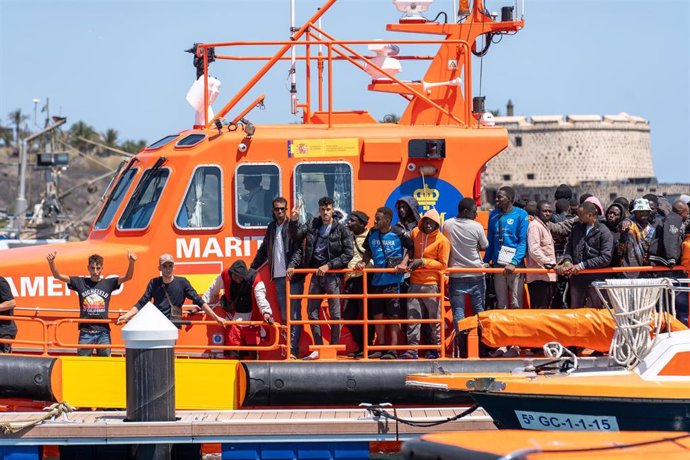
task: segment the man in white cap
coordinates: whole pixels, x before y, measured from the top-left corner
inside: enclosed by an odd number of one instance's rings
[[[650,266],[649,251],[650,245],[652,245],[657,237],[656,232],[657,228],[650,222],[652,213],[652,208],[648,200],[644,198],[639,198],[634,201],[632,211],[632,215],[621,222],[620,227],[621,231],[620,264],[623,267]],[[637,278],[640,272],[628,272],[623,274],[628,278]]]
[[[186,278],[174,275],[174,257],[169,254],[164,254],[159,257],[159,268],[161,276],[153,278],[149,281],[145,292],[138,302],[129,311],[118,318],[118,324],[127,322],[142,308],[150,301],[169,319],[179,328],[182,315],[182,306],[186,299],[190,299],[196,305],[201,308],[212,318],[221,325],[224,325],[224,320],[212,310],[197,293]]]

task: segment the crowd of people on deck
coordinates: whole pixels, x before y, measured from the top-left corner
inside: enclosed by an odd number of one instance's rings
[[[570,187],[562,185],[556,189],[553,200],[532,201],[517,200],[512,187],[501,187],[496,194],[495,207],[489,214],[487,233],[477,219],[477,203],[469,197],[458,202],[457,216],[444,221],[434,208],[421,215],[415,198],[405,196],[397,201],[394,208],[378,207],[372,221],[364,211],[354,210],[345,218],[329,196],[319,199],[319,215],[308,222],[299,222],[300,204],[289,210],[286,198],[278,197],[272,201],[273,216],[257,254],[249,266],[240,259],[221,272],[201,297],[186,278],[174,275],[174,256],[161,254],[158,265],[161,275],[150,280],[140,300],[116,321],[124,324],[150,301],[178,327],[183,316],[182,305],[188,299],[225,329],[225,346],[258,346],[266,329],[248,321],[285,322],[287,314],[287,285],[292,295],[303,295],[307,274],[299,269],[313,269],[308,288],[307,314],[310,321],[319,321],[323,295],[327,295],[328,315],[331,320],[361,320],[365,299],[353,295],[342,300],[338,295],[364,294],[379,294],[366,299],[369,320],[391,320],[386,324],[375,324],[365,333],[362,325],[347,325],[356,348],[351,356],[363,358],[365,335],[369,346],[378,345],[382,351],[369,352],[369,359],[419,359],[421,343],[440,346],[442,306],[442,277],[448,274],[448,293],[455,328],[468,309],[476,314],[488,309],[523,309],[526,284],[530,308],[602,308],[602,300],[591,283],[613,276],[687,278],[690,267],[690,235],[688,195],[673,202],[652,194],[631,200],[619,196],[605,208],[597,197],[585,193],[576,200]],[[129,251],[125,276],[102,278],[103,258],[95,254],[88,258],[88,276],[64,276],[57,268],[55,251],[46,256],[51,273],[79,295],[80,318],[95,321],[79,323],[79,344],[98,344],[97,348],[80,347],[77,354],[110,356],[110,328],[107,320],[111,293],[132,278],[137,255]],[[292,325],[289,341],[290,358],[310,360],[319,359],[319,348],[300,357],[301,325]],[[0,276],[0,315],[12,315],[15,302],[7,281]],[[611,267],[643,267],[647,266],[666,267],[661,271],[632,270],[615,275],[590,271]],[[688,324],[688,294],[680,292],[676,300],[677,318]],[[14,340],[18,331],[12,319],[0,320],[0,339]],[[293,322],[302,320],[302,298],[292,298],[289,311]],[[324,342],[320,323],[310,325],[315,346]],[[330,344],[340,343],[341,325],[330,324]],[[439,350],[426,346],[425,359],[439,358]],[[10,353],[12,343],[0,343],[0,352]],[[407,350],[399,353],[397,345],[404,335]],[[485,276],[485,268],[502,268],[501,272]],[[539,272],[518,273],[519,268],[547,269]],[[238,359],[241,353],[229,350],[226,355]],[[223,316],[211,307],[221,304]],[[366,268],[389,269],[365,273]]]

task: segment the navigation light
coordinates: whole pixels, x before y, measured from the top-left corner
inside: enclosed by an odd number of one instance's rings
[[[425,23],[429,21],[420,14],[426,12],[434,0],[393,0],[393,3],[399,12],[404,13],[399,22],[402,23]]]

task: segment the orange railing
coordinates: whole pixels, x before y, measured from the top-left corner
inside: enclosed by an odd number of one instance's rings
[[[326,39],[319,39],[318,35],[307,31],[307,40],[268,41],[246,42],[242,41],[206,44],[198,44],[198,50],[205,58],[209,48],[256,46],[283,46],[273,57],[263,56],[251,56],[250,60],[268,60],[267,64],[220,110],[213,120],[205,120],[205,127],[211,127],[216,119],[222,119],[245,96],[277,61],[281,60],[290,48],[302,46],[307,47],[322,45],[326,47],[327,52],[326,56],[312,57],[309,51],[305,56],[300,56],[300,60],[305,60],[308,67],[311,60],[315,60],[321,64],[323,60],[329,65],[327,88],[327,118],[331,127],[331,119],[333,111],[332,64],[334,60],[343,60],[348,62],[364,71],[367,66],[378,71],[392,82],[398,85],[462,126],[467,125],[449,110],[443,107],[422,91],[416,89],[414,85],[399,78],[375,64],[370,58],[354,50],[350,45],[369,45],[372,40],[339,40],[313,25],[310,27]],[[407,40],[394,40],[397,45],[440,45],[444,44],[453,45],[463,49],[462,60],[462,65],[466,66],[470,58],[470,46],[466,40],[447,39]],[[223,60],[244,60],[243,56],[215,54],[216,59]],[[432,56],[421,55],[403,57],[408,60],[428,60]],[[469,120],[470,110],[470,104],[465,104],[464,118]],[[313,112],[310,106],[303,106],[306,110],[305,122],[308,122],[308,116]],[[469,89],[469,79],[463,79],[465,95]],[[206,73],[204,73],[205,88],[209,88]],[[308,92],[311,85],[307,84]],[[204,95],[209,94],[207,89]]]
[[[50,324],[54,329],[54,341],[52,345],[60,347],[75,348],[109,349],[115,348],[116,349],[125,348],[123,347],[118,347],[117,344],[83,344],[67,342],[63,342],[60,338],[59,331],[60,327],[65,324],[71,324],[114,324],[114,321],[110,320],[88,320],[82,319],[68,318],[66,319],[62,319],[51,322]]]
[[[280,348],[280,326],[275,323],[269,325],[262,321],[224,321],[224,325],[249,326],[268,326],[274,329],[274,338],[273,343],[267,345],[251,346],[221,345],[191,345],[185,344],[176,346],[175,350],[206,350],[212,347],[214,350],[231,351],[272,351]],[[114,341],[110,344],[82,344],[62,339],[59,332],[60,327],[64,325],[83,324],[107,324],[116,325],[115,320],[91,320],[75,318],[66,318],[47,323],[49,327],[54,327],[54,341],[48,345],[69,348],[74,348],[111,349],[121,351],[125,351],[125,344],[121,341]],[[218,324],[214,321],[202,320],[181,320],[181,325],[200,325],[205,326]]]
[[[283,356],[289,360],[290,340],[292,328],[315,325],[327,326],[340,325],[361,325],[363,330],[362,350],[365,358],[370,351],[395,350],[438,350],[442,358],[446,356],[446,339],[455,333],[453,327],[448,331],[445,325],[447,315],[444,306],[448,303],[444,297],[446,281],[445,275],[452,273],[504,273],[502,268],[451,268],[441,271],[422,269],[420,271],[439,273],[439,293],[417,293],[395,294],[396,298],[439,298],[439,318],[421,319],[410,319],[404,318],[375,320],[368,317],[368,299],[391,298],[391,294],[374,294],[368,292],[368,282],[362,282],[362,294],[313,295],[308,293],[291,293],[290,282],[286,279],[286,317],[283,325],[276,323],[269,325],[262,321],[225,321],[225,325],[250,326],[270,326],[273,330],[273,340],[268,344],[253,346],[241,346],[213,344],[182,344],[176,346],[176,351],[183,354],[185,350],[196,350],[249,351],[260,352],[287,349]],[[115,319],[101,320],[89,320],[72,317],[48,321],[35,316],[41,312],[40,308],[28,308],[17,307],[16,310],[28,310],[35,312],[33,316],[16,316],[0,315],[0,320],[11,320],[31,325],[32,335],[40,335],[41,340],[21,338],[11,339],[0,339],[0,343],[7,343],[39,349],[41,355],[59,354],[66,349],[75,349],[84,348],[125,350],[124,342],[116,340],[109,345],[87,344],[79,344],[64,337],[66,326],[77,324],[108,324],[115,325]],[[327,319],[323,320],[291,320],[291,300],[315,299],[326,300],[331,299],[362,299],[362,319],[342,320]],[[414,345],[369,345],[369,325],[440,324],[440,344]],[[677,266],[672,269],[664,267],[617,267],[583,270],[579,274],[612,274],[616,275],[627,272],[653,272],[684,271],[683,267]],[[213,320],[183,320],[182,325],[209,327],[218,324]],[[531,274],[554,273],[554,270],[518,268],[514,273]],[[366,278],[373,273],[394,273],[395,269],[366,269],[359,273]],[[317,269],[298,269],[296,273],[313,275]],[[333,270],[328,273],[343,275],[352,270]],[[60,310],[69,313],[78,313],[77,310]],[[114,334],[115,338],[119,339],[119,334]],[[281,338],[285,338],[285,343],[281,343]]]
[[[212,48],[256,46],[266,47],[282,46],[273,56],[243,56],[215,54],[215,59],[236,61],[251,60],[263,60],[268,61],[257,73],[218,113],[212,121],[205,118],[205,126],[210,127],[216,119],[223,118],[265,75],[274,64],[283,59],[292,59],[285,56],[292,47],[305,47],[306,51],[305,56],[297,56],[298,60],[306,62],[306,68],[310,69],[311,60],[317,61],[321,69],[324,60],[328,65],[328,82],[327,86],[329,127],[333,110],[332,97],[332,64],[335,60],[348,62],[366,72],[365,66],[373,68],[423,101],[449,117],[462,126],[467,124],[418,89],[378,66],[370,58],[356,51],[348,45],[369,45],[373,40],[339,40],[313,24],[309,24],[309,27],[294,36],[292,40],[260,41],[244,41],[198,44],[198,55],[204,59],[204,70],[207,66],[208,50]],[[470,58],[470,46],[467,40],[447,39],[416,40],[410,39],[394,40],[397,45],[454,45],[462,50],[462,65],[466,67]],[[312,57],[310,49],[315,46],[325,46],[327,50],[326,56]],[[416,55],[414,56],[395,56],[399,59],[410,60],[429,60],[435,57],[428,55]],[[205,103],[207,106],[208,82],[206,70],[204,74],[205,96]],[[464,93],[468,95],[470,79],[464,79]],[[310,104],[307,104],[305,122],[308,122],[308,115],[313,113]],[[470,104],[465,104],[465,120],[470,113]],[[311,84],[307,83],[308,100],[311,100],[310,92]],[[299,35],[306,35],[306,40],[299,40],[295,37]],[[304,72],[309,81],[310,71]],[[319,81],[322,80],[320,69]]]
[[[446,280],[446,275],[451,273],[500,274],[504,273],[504,268],[449,268],[445,270],[438,270],[418,269],[422,271],[439,273],[439,293],[430,293],[426,294],[418,293],[399,293],[394,297],[401,298],[424,298],[435,297],[439,298],[439,319],[410,319],[404,318],[376,320],[368,319],[368,304],[367,299],[382,298],[392,298],[387,294],[368,294],[368,283],[363,282],[363,294],[339,294],[335,295],[319,294],[314,295],[306,294],[293,294],[290,290],[290,282],[286,278],[286,316],[285,320],[287,331],[287,337],[291,336],[292,328],[309,325],[361,325],[363,329],[363,354],[366,359],[370,351],[395,350],[438,350],[442,359],[446,354],[446,333],[444,313],[444,296]],[[312,299],[314,298],[325,300],[330,298],[347,299],[363,299],[362,320],[291,320],[291,299]],[[386,325],[397,324],[431,324],[440,322],[440,345],[372,345],[368,345],[368,326],[380,324]],[[628,272],[657,272],[680,271],[685,270],[681,265],[673,268],[644,266],[646,267],[613,267],[583,270],[578,274],[618,274]],[[552,269],[518,268],[512,273],[521,274],[538,274],[557,273]],[[366,269],[361,272],[366,280],[367,274],[380,273],[395,273],[395,269],[373,269]],[[299,269],[294,272],[300,274],[314,274],[317,269]],[[352,270],[331,270],[327,273],[340,274],[352,272]],[[306,290],[310,284],[305,282]]]
[[[42,349],[41,355],[48,355],[49,346],[48,333],[48,323],[39,318],[18,316],[0,315],[0,320],[9,320],[19,322],[24,322],[39,326],[41,331],[42,341],[22,339],[0,339],[0,343],[6,343],[14,345],[19,345],[38,346]]]
[[[424,350],[436,349],[440,351],[441,357],[445,357],[445,329],[443,325],[444,318],[442,314],[438,319],[411,319],[403,318],[383,320],[369,319],[367,299],[388,298],[438,298],[440,307],[442,305],[445,285],[445,277],[439,275],[439,293],[399,293],[394,296],[387,294],[369,294],[367,282],[363,282],[363,294],[339,294],[335,295],[319,294],[292,294],[290,290],[290,282],[286,279],[286,316],[287,336],[291,337],[292,327],[308,325],[363,325],[363,355],[368,357],[369,351],[393,351],[413,349]],[[291,320],[291,299],[328,299],[332,298],[346,299],[359,299],[363,300],[362,311],[362,320]],[[412,347],[405,345],[368,345],[368,325],[432,324],[440,322],[440,345],[416,345]],[[396,273],[395,269],[373,269],[365,269],[362,273],[366,281],[368,274],[379,273]],[[317,269],[297,269],[294,273],[313,274]],[[352,270],[329,270],[329,274],[343,274]],[[438,272],[435,270],[419,269],[420,272]]]
[[[8,339],[0,339],[0,343],[6,343],[26,346],[21,352],[35,353],[36,348],[40,349],[40,355],[60,354],[68,350],[88,348],[93,349],[110,349],[123,354],[126,347],[118,334],[111,334],[111,344],[80,344],[72,338],[66,338],[65,334],[73,335],[74,331],[65,331],[69,326],[85,324],[108,324],[112,326],[117,326],[115,318],[104,320],[95,320],[76,318],[64,318],[51,321],[42,319],[35,316],[0,315],[0,320],[11,320],[39,327],[41,340],[20,338]],[[251,351],[256,352],[273,351],[281,348],[280,339],[280,331],[284,327],[276,323],[270,325],[263,321],[224,321],[225,325],[246,326],[264,326],[273,328],[273,339],[271,343],[257,346],[249,346],[210,344],[179,344],[175,346],[176,351],[183,354],[191,350],[206,350],[211,349],[221,351]],[[216,325],[216,321],[200,320],[182,320],[181,325],[202,326]],[[40,309],[32,308],[31,311],[38,313]],[[17,328],[22,331],[21,325]],[[52,329],[53,335],[49,334]]]

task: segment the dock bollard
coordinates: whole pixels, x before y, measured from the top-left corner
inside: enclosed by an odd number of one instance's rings
[[[175,421],[175,391],[174,346],[178,336],[178,329],[152,304],[148,302],[121,331],[126,350],[126,420],[130,422]],[[171,444],[142,444],[137,447],[135,459],[170,459]]]

